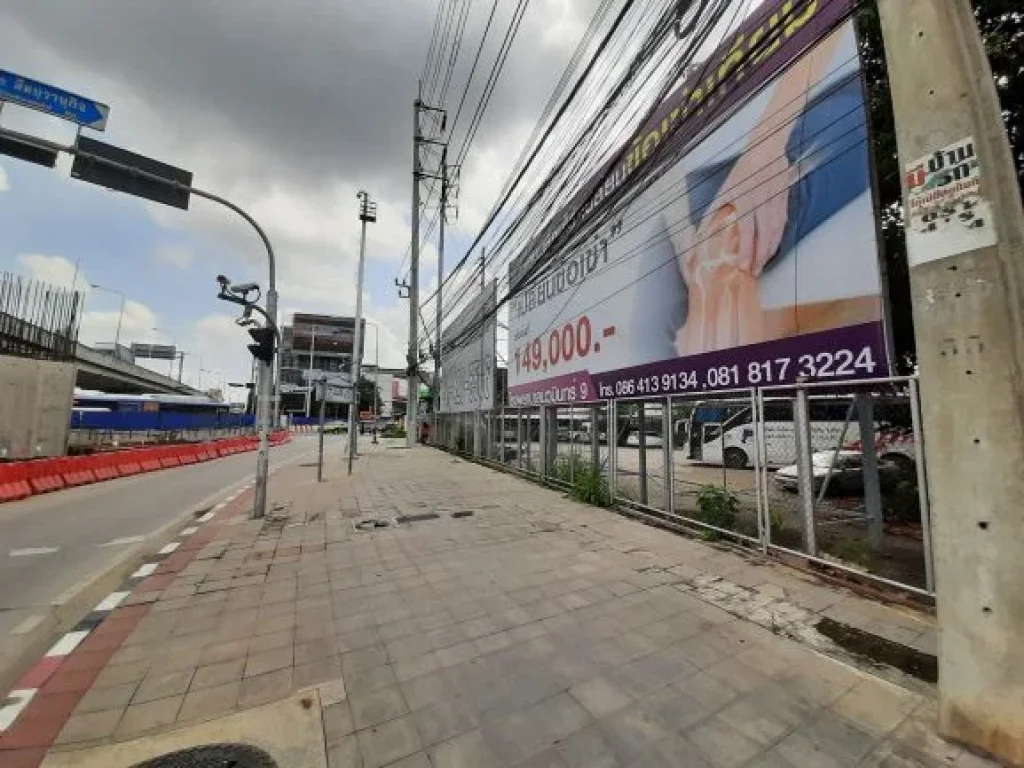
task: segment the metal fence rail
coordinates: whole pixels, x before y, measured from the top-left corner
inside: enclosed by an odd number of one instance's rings
[[[657,398],[627,399],[580,406],[505,407],[494,411],[439,415],[433,442],[443,448],[559,486],[584,499],[605,498],[606,502],[701,531],[706,539],[726,538],[759,548],[765,554],[795,555],[864,578],[926,596],[934,594],[926,478],[916,378],[900,377],[852,383],[815,383]]]

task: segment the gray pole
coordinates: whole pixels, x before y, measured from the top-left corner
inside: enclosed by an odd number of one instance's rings
[[[409,374],[407,378],[407,404],[406,408],[407,446],[411,447],[415,445],[417,437],[418,379],[415,369],[418,363],[418,344],[417,327],[419,307],[419,256],[420,204],[419,192],[420,174],[420,159],[419,154],[421,102],[419,92],[414,103],[413,146],[413,182],[411,224],[411,249],[409,291],[410,313],[407,364],[409,368]]]
[[[812,556],[817,556],[815,517],[815,503],[812,456],[812,451],[808,396],[806,388],[801,386],[797,389],[794,407],[795,435],[795,447],[797,451],[798,480],[799,494],[803,515],[804,537],[805,552]],[[722,459],[724,468],[724,452]]]
[[[439,222],[438,255],[438,267],[437,271],[438,281],[436,301],[435,334],[436,351],[435,356],[434,395],[434,405],[435,441],[436,443],[437,421],[440,410],[440,395],[442,360],[442,296],[444,276],[444,258],[446,211],[448,194],[447,165],[447,144],[442,148],[441,167],[441,184]]]
[[[312,404],[314,361],[316,330],[315,323],[312,328],[308,373],[308,378],[305,407],[305,415],[308,420],[311,414]],[[294,337],[294,327],[293,329],[293,339]]]
[[[115,357],[120,360],[119,351],[119,342],[126,302],[125,294],[121,293],[121,304],[118,322],[115,334]]]
[[[318,458],[317,483],[322,482],[323,455],[324,447],[325,407],[326,395],[326,385],[324,385],[324,390],[321,394],[319,406],[319,425],[318,448]],[[351,461],[349,470],[351,473]]]
[[[924,447],[932,512],[939,634],[939,733],[985,751],[1010,764],[1024,764],[1024,644],[1019,640],[1024,618],[1021,500],[1024,496],[1024,323],[1024,220],[1019,187],[995,86],[969,0],[879,0],[903,175],[905,209],[912,215],[911,197],[927,204],[927,198],[907,185],[924,181],[933,197],[948,190],[944,203],[955,203],[957,188],[974,184],[974,207],[967,211],[961,200],[954,210],[971,220],[968,230],[956,215],[936,221],[932,232],[921,218],[908,214],[908,258],[921,384],[921,404]],[[977,165],[964,161],[972,144]]]
[[[357,272],[357,287],[355,329],[354,333],[353,354],[351,366],[352,393],[349,407],[348,430],[349,447],[348,456],[348,474],[351,475],[353,461],[357,448],[357,437],[355,429],[355,416],[358,405],[358,390],[362,349],[362,292],[363,286],[366,231],[368,213],[369,197],[365,191],[360,191],[358,195],[360,202],[360,214],[361,224],[359,258]]]

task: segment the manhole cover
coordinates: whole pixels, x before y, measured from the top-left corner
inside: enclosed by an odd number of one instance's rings
[[[396,522],[402,524],[439,519],[440,515],[433,513],[421,513],[423,514],[405,515],[396,517]]]
[[[250,745],[238,744],[216,744],[190,748],[174,752],[140,763],[135,764],[130,768],[277,768],[277,764],[266,752]]]
[[[353,523],[353,526],[356,531],[363,532],[370,531],[383,528],[387,528],[389,524],[387,520],[377,519],[373,519],[369,520],[364,520]]]

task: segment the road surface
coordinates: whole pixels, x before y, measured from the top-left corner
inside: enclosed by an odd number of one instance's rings
[[[93,575],[111,567],[146,538],[179,517],[251,480],[255,469],[256,453],[249,452],[195,465],[174,468],[37,496],[22,501],[0,504],[0,665],[7,641],[28,631],[60,596]],[[293,442],[271,449],[270,467],[293,460],[317,448],[314,436],[296,436]]]

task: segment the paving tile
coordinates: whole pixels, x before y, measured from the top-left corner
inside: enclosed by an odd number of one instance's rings
[[[354,733],[355,729],[350,708],[347,700],[325,707],[322,711],[322,718],[326,745],[331,746],[341,743],[343,739]]]
[[[592,721],[590,714],[567,693],[562,692],[523,710],[515,712],[486,724],[484,730],[493,740],[494,748],[500,757],[509,763],[524,759],[535,753],[552,746],[570,734],[582,728]]]
[[[239,708],[245,708],[257,706],[292,694],[293,671],[291,667],[282,669],[243,679],[240,688],[238,704]]]
[[[829,768],[833,766],[854,766],[874,748],[877,739],[839,716],[826,711],[821,713],[816,719],[796,729],[773,749],[796,768]]]
[[[713,764],[705,759],[695,747],[679,735],[673,734],[661,740],[655,744],[638,760],[630,764],[628,768],[676,768],[680,766],[687,768],[714,768]]]
[[[267,652],[284,647],[291,646],[294,642],[294,632],[289,629],[286,630],[263,634],[258,635],[252,638],[249,646],[248,653],[250,656]]]
[[[115,731],[115,736],[120,738],[134,736],[143,732],[169,725],[175,721],[184,698],[181,694],[143,703],[133,704],[126,709]]]
[[[704,721],[685,733],[687,741],[695,745],[700,751],[705,759],[719,768],[735,768],[745,763],[763,750],[758,743],[749,739],[716,715]]]
[[[185,670],[169,672],[161,674],[151,671],[138,687],[132,700],[132,704],[139,704],[176,695],[183,694],[188,688],[194,674],[194,670]]]
[[[624,707],[632,702],[633,698],[606,677],[598,677],[569,688],[569,692],[594,718],[601,718]]]
[[[357,730],[374,726],[409,713],[409,708],[398,686],[391,686],[367,693],[355,694],[349,691],[349,703],[351,707],[353,719]]]
[[[606,733],[601,724],[594,724],[572,734],[562,741],[556,749],[559,755],[570,768],[620,768],[628,763],[619,757],[613,745],[613,738]]]
[[[433,672],[441,668],[441,665],[433,651],[416,656],[407,657],[397,660],[391,665],[397,682],[403,682]]]
[[[867,732],[881,736],[897,728],[906,716],[924,701],[921,697],[886,681],[871,679],[864,679],[839,698],[831,705],[831,709]]]
[[[424,745],[431,746],[473,729],[479,724],[477,719],[459,699],[448,699],[430,704],[414,711],[412,715]]]
[[[431,762],[434,768],[500,768],[504,765],[485,738],[482,731],[476,729],[460,735],[433,747],[428,750]]]
[[[379,768],[421,751],[422,747],[419,735],[411,716],[406,716],[388,721],[374,727],[357,732],[357,738],[364,765],[368,768]]]
[[[190,691],[185,697],[177,718],[182,721],[207,718],[223,714],[233,710],[238,701],[241,680],[237,679],[226,683]]]
[[[277,670],[291,667],[293,663],[293,648],[290,644],[260,653],[255,654],[251,651],[246,661],[244,673],[245,678],[253,677]]]
[[[86,692],[75,708],[75,714],[82,714],[113,709],[122,709],[128,706],[138,685],[135,682],[99,688],[94,686]]]
[[[243,659],[247,656],[251,638],[246,638],[212,644],[204,649],[200,657],[201,665],[205,666],[237,659]]]
[[[243,677],[245,662],[244,657],[200,667],[196,670],[191,682],[190,690],[196,690],[202,688],[216,686],[239,680]]]
[[[812,716],[813,711],[791,696],[780,686],[775,685],[756,690],[736,700],[718,713],[720,718],[751,740],[763,746],[767,746],[778,740],[791,730]]]
[[[333,744],[328,744],[327,751],[328,768],[363,768],[363,760],[356,737],[354,734],[339,740]]]
[[[345,675],[346,688],[350,695],[368,693],[389,686],[397,685],[398,681],[392,665],[386,664],[379,666],[363,669]]]
[[[55,744],[66,744],[103,739],[111,735],[117,726],[124,712],[123,708],[111,710],[99,711],[73,715],[65,724],[58,735]]]
[[[341,661],[340,656],[333,656],[294,666],[294,677],[293,684],[296,689],[300,689],[336,680],[340,680],[342,675]]]
[[[445,678],[436,672],[401,683],[400,686],[407,703],[411,709],[417,709],[437,701],[443,700],[451,696],[452,692]]]

